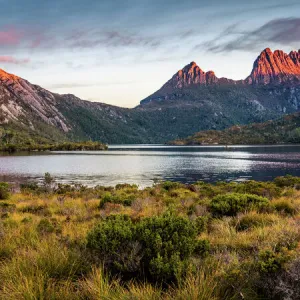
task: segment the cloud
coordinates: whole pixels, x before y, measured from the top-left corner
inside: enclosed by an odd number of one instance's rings
[[[65,37],[66,45],[71,48],[94,48],[98,46],[114,48],[119,47],[147,47],[152,48],[156,47],[160,45],[160,39],[143,35],[143,36],[136,33],[118,30],[103,31],[93,30],[86,30],[84,31],[79,31],[73,32]]]
[[[31,61],[28,59],[21,59],[15,58],[11,56],[0,56],[0,62],[2,63],[11,64],[20,65],[29,63]]]
[[[114,82],[104,82],[86,83],[79,82],[77,83],[60,83],[49,85],[48,84],[48,88],[57,90],[58,89],[80,88],[91,87],[97,87],[103,86],[101,87],[111,86],[115,86],[124,85],[136,83],[138,82],[134,81],[127,81],[121,82],[118,81]]]
[[[23,34],[15,29],[13,28],[7,28],[9,29],[4,29],[0,30],[0,46],[14,46],[20,43],[23,36]]]
[[[300,18],[282,18],[278,19],[275,19],[268,22],[256,29],[251,31],[245,31],[238,29],[242,24],[234,24],[224,30],[223,32],[213,39],[205,42],[196,46],[197,49],[201,48],[211,52],[221,53],[222,52],[230,52],[238,50],[251,51],[260,49],[271,46],[273,44],[287,46],[293,46],[299,43],[300,37]]]

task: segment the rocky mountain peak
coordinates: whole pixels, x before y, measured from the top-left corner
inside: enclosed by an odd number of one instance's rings
[[[300,83],[300,51],[293,51],[288,54],[281,50],[277,50],[272,52],[270,48],[267,48],[260,54],[254,63],[252,72],[250,76],[245,81],[250,84],[264,84],[264,85],[272,83],[274,84],[289,83]]]
[[[200,85],[206,85],[215,84],[219,82],[219,79],[218,79],[213,71],[204,72],[197,64],[193,61],[182,69],[177,72],[163,87],[164,88],[172,88],[179,89],[187,87],[195,86]]]
[[[3,81],[7,82],[8,81],[17,81],[17,80],[21,78],[17,76],[16,75],[8,73],[5,71],[1,69],[0,70],[0,80]]]

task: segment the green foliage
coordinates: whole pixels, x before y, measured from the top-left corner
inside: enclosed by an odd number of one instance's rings
[[[236,193],[254,194],[260,196],[266,197],[270,199],[273,198],[278,197],[280,196],[282,191],[281,190],[274,182],[262,182],[250,180],[239,184],[236,184],[232,191]]]
[[[184,274],[188,266],[189,259],[195,250],[196,244],[196,230],[192,223],[187,219],[167,214],[167,215],[143,219],[137,226],[137,233],[138,239],[144,249],[143,266],[149,273],[151,277],[159,281],[168,282],[174,281],[179,273]]]
[[[37,182],[29,182],[25,183],[22,183],[20,184],[20,188],[23,193],[28,193],[37,192],[39,190],[39,186]]]
[[[196,230],[194,224],[187,219],[168,214],[163,216],[146,218],[135,224],[127,216],[117,216],[111,217],[100,223],[88,234],[87,241],[87,247],[97,252],[100,257],[103,256],[110,269],[125,275],[131,272],[139,272],[143,269],[146,276],[155,281],[167,283],[175,281],[179,274],[184,275],[188,268],[190,259],[196,248],[199,253],[207,251],[207,244],[200,244],[196,240]],[[133,261],[133,253],[135,258]]]
[[[176,182],[166,181],[162,184],[162,188],[166,190],[166,191],[170,191],[179,187],[180,187],[180,183]]]
[[[10,187],[8,183],[0,182],[0,200],[5,200],[9,198],[10,196]]]
[[[240,212],[244,212],[254,210],[261,210],[269,206],[269,200],[266,198],[260,196],[249,194],[228,193],[230,194],[220,195],[213,198],[209,206],[211,211],[214,215],[225,216],[234,216]]]
[[[281,251],[274,252],[273,250],[269,250],[261,251],[259,254],[258,262],[258,266],[259,272],[264,273],[273,273],[278,271],[282,269],[284,266],[291,258],[290,252],[285,249],[281,249]]]
[[[61,227],[57,220],[55,218],[51,218],[50,220],[46,218],[42,218],[44,219],[41,219],[37,227],[37,231],[42,234],[54,233],[60,233],[61,231]]]
[[[278,186],[282,188],[285,187],[294,187],[298,185],[300,186],[300,179],[299,177],[295,177],[290,175],[288,175],[284,176],[278,177],[274,179],[274,183]]]
[[[219,144],[226,145],[249,144],[267,144],[300,143],[300,122],[299,113],[294,113],[273,121],[268,121],[264,123],[251,122],[254,124],[240,126],[236,125],[223,130],[204,130],[186,138],[168,142],[172,145],[184,145]]]
[[[121,204],[125,206],[131,206],[132,202],[135,200],[135,196],[133,195],[126,195],[124,198],[120,195],[112,195],[112,194],[108,192],[103,195],[101,201],[100,199],[100,204],[99,206],[101,209],[104,208],[104,207],[106,203]]]
[[[195,224],[198,235],[199,234],[205,231],[206,231],[209,219],[209,217],[205,216],[200,216],[195,219]]]
[[[197,240],[194,252],[197,255],[203,256],[207,256],[209,254],[210,248],[210,244],[208,240],[204,239],[202,240]]]

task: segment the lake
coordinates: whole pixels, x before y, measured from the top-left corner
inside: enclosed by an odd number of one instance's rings
[[[142,187],[149,186],[160,180],[169,180],[190,183],[201,180],[215,182],[220,180],[229,181],[241,181],[252,179],[264,181],[273,179],[274,177],[288,174],[300,176],[300,145],[258,146],[176,146],[154,145],[110,145],[108,151],[75,152],[22,153],[0,156],[0,181],[21,182],[28,180],[41,180],[45,172],[49,172],[58,182],[69,183],[80,183],[91,186],[98,185],[115,185],[119,183],[135,183]]]

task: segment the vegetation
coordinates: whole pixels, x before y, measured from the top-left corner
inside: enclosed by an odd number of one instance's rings
[[[108,145],[98,142],[86,141],[76,142],[68,140],[66,136],[54,128],[41,125],[39,130],[35,130],[27,129],[22,126],[12,123],[0,126],[0,152],[5,152],[12,153],[18,151],[64,151],[85,150],[89,151],[96,150],[106,150]],[[46,135],[43,131],[47,131]]]
[[[0,183],[0,299],[215,299],[300,299],[299,279],[300,273],[300,203],[299,178],[290,176],[280,177],[271,182],[264,182],[220,183],[212,184],[198,182],[192,185],[170,182],[159,183],[151,187],[140,189],[135,185],[123,184],[112,187],[97,186],[92,188],[80,185],[65,185],[56,183],[54,178],[47,173],[42,183],[29,182],[20,186],[20,191],[15,191],[6,183]]]
[[[280,119],[263,123],[258,123],[249,125],[239,126],[237,125],[221,131],[215,130],[201,131],[190,137],[169,142],[169,144],[180,145],[193,145],[216,144],[228,145],[229,144],[273,144],[296,143],[300,143],[300,113],[296,113],[294,114],[285,116]]]

